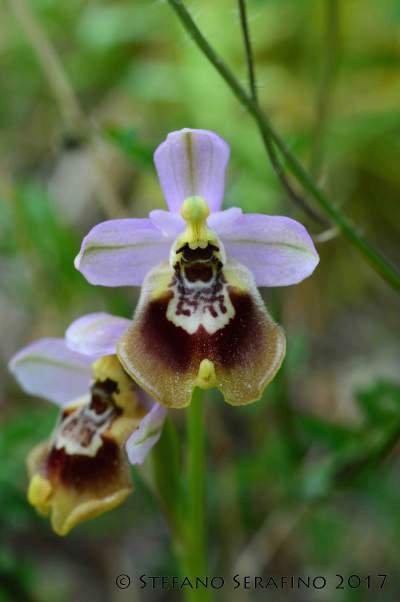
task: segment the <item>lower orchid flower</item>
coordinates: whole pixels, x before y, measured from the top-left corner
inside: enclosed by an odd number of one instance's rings
[[[229,145],[216,134],[202,130],[185,129],[170,134],[154,153],[155,164],[170,212],[159,210],[150,212],[148,219],[122,219],[106,221],[93,228],[85,238],[75,264],[90,283],[108,286],[142,285],[141,295],[132,323],[118,344],[117,353],[126,371],[153,397],[164,406],[183,407],[189,404],[194,387],[217,387],[228,403],[236,405],[249,403],[259,398],[280,367],[285,354],[285,335],[266,310],[257,286],[285,286],[300,282],[314,271],[319,259],[312,241],[303,224],[286,217],[243,213],[238,207],[220,211],[224,189],[225,171],[229,156]]]
[[[26,392],[46,398],[61,407],[59,419],[49,439],[35,447],[30,453],[27,461],[30,478],[28,501],[43,515],[51,514],[52,528],[60,535],[65,535],[80,522],[92,518],[121,504],[133,489],[128,459],[134,464],[142,463],[147,454],[160,437],[166,410],[149,398],[125,372],[115,354],[115,346],[118,339],[131,322],[105,314],[92,314],[79,319],[69,327],[65,339],[57,338],[41,339],[28,345],[13,357],[8,366]]]

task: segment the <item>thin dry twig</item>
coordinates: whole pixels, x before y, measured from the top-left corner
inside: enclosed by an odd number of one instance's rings
[[[261,574],[264,567],[268,566],[275,556],[277,552],[304,518],[311,508],[309,504],[303,504],[295,508],[291,507],[281,507],[271,513],[241,553],[238,558],[235,565],[234,572],[243,575],[257,575]]]
[[[44,29],[25,0],[8,0],[9,5],[14,13],[19,24],[30,44],[38,62],[44,74],[59,108],[66,132],[71,135],[77,135],[88,138],[88,149],[94,163],[99,181],[99,193],[98,198],[104,212],[108,218],[125,216],[126,212],[107,175],[107,167],[101,157],[98,138],[96,133],[92,128],[81,107],[77,97],[56,51]]]
[[[337,227],[332,227],[318,234],[312,236],[313,240],[316,244],[320,244],[328,242],[340,235],[340,233]]]

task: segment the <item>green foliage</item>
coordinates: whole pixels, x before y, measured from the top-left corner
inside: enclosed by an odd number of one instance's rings
[[[82,286],[82,279],[73,266],[73,260],[79,247],[78,237],[68,227],[64,225],[55,211],[48,196],[40,185],[28,181],[19,185],[14,198],[9,198],[5,210],[5,229],[8,230],[9,250],[17,254],[29,265],[31,282],[27,281],[25,285],[32,286],[36,294],[45,299],[48,295],[56,304],[67,306],[73,301],[75,294]],[[36,285],[39,278],[41,282],[40,290]]]
[[[37,518],[34,512],[29,506],[26,499],[26,492],[28,480],[26,472],[26,458],[33,447],[50,436],[56,421],[56,409],[49,404],[42,404],[38,408],[33,405],[16,411],[13,417],[2,428],[0,434],[0,453],[2,460],[0,474],[0,504],[3,509],[3,513],[0,517],[0,526],[6,527],[9,521],[13,524],[14,528],[21,527]]]
[[[368,424],[376,428],[382,428],[386,426],[392,426],[400,422],[400,385],[394,382],[380,379],[367,388],[362,389],[356,392],[357,400]]]
[[[15,556],[8,548],[0,545],[0,602],[15,602],[15,600],[22,600],[29,602],[31,599],[30,593],[35,581],[35,574],[32,565],[26,561],[22,561]]]
[[[364,426],[353,429],[324,421],[315,417],[307,416],[299,416],[298,421],[300,428],[308,439],[308,449],[316,449],[321,455],[321,448],[327,452],[322,459],[310,462],[300,479],[298,493],[308,499],[324,498],[337,486],[353,484],[360,477],[370,477],[368,470],[373,471],[384,457],[386,451],[396,439],[400,430],[400,385],[380,379],[369,387],[357,392],[357,399],[362,409],[366,413],[367,422]]]
[[[142,169],[146,169],[153,165],[153,148],[143,142],[142,137],[139,131],[133,128],[125,128],[111,127],[105,130],[105,135],[121,149],[135,166]]]

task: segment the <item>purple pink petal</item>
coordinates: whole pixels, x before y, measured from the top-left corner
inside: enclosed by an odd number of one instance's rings
[[[166,140],[155,150],[154,159],[160,182],[166,201],[171,212],[179,212],[181,205],[186,198],[193,196],[200,196],[204,198],[212,212],[219,210],[223,200],[225,180],[225,173],[230,153],[229,146],[222,138],[210,131],[186,128],[169,134]]]
[[[132,464],[142,464],[148,453],[160,438],[167,411],[165,408],[156,403],[154,403],[153,407],[147,415],[142,420],[138,429],[131,435],[126,444],[126,449],[130,463]]]
[[[131,321],[125,318],[115,316],[102,312],[85,315],[79,318],[70,325],[67,330],[65,336],[66,342],[69,348],[75,351],[86,355],[97,356],[112,355],[116,353],[116,345],[118,341],[130,325]]]
[[[149,219],[119,219],[103,222],[94,227],[83,240],[80,252],[75,260],[75,266],[85,277],[92,284],[107,286],[131,286],[140,285],[149,270],[167,257],[173,239],[167,236]]]
[[[257,286],[275,287],[296,284],[311,275],[320,260],[311,238],[302,224],[288,217],[274,216],[269,216],[261,214],[232,215],[232,221],[225,220],[225,222],[215,220],[214,227],[224,243],[227,256],[235,259],[244,265],[253,273]]]
[[[31,343],[16,354],[9,363],[9,368],[23,389],[28,393],[42,397],[62,406],[88,393],[91,380],[91,365],[94,360],[92,356],[84,356],[68,348],[63,339],[55,338],[45,338]]]

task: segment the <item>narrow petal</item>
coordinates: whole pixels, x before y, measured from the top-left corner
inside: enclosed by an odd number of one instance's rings
[[[248,268],[253,273],[257,285],[270,287],[296,284],[312,274],[320,260],[312,240],[304,226],[291,218],[258,214],[244,214],[240,216],[236,215],[232,222],[215,220],[212,226],[223,241],[227,256],[237,260]]]
[[[214,230],[218,232],[219,236],[223,237],[225,233],[230,234],[235,226],[241,218],[242,214],[242,210],[239,208],[233,207],[223,211],[218,211],[210,214],[207,221],[209,227]]]
[[[173,239],[166,236],[150,219],[118,219],[103,222],[94,227],[83,240],[80,252],[75,260],[75,266],[85,277],[92,284],[107,286],[131,286],[140,285],[148,271],[168,256],[170,246]]]
[[[218,387],[229,404],[238,405],[249,403],[258,399],[281,365],[285,352],[285,335],[267,313],[250,271],[234,261],[230,261],[217,273],[203,261],[206,250],[199,248],[199,260],[184,263],[187,279],[177,275],[166,263],[156,268],[146,278],[132,325],[123,336],[117,347],[118,355],[127,372],[153,397],[161,404],[167,407],[184,407],[189,404],[194,386],[199,386],[203,388]],[[190,249],[190,258],[195,252]]]
[[[149,413],[142,420],[138,429],[131,435],[126,444],[126,450],[131,464],[142,464],[147,455],[158,441],[160,437],[166,416],[167,410],[159,404],[155,403]]]
[[[97,356],[112,355],[116,353],[116,345],[121,336],[127,329],[132,321],[105,313],[100,312],[86,315],[78,319],[71,324],[67,330],[65,336],[68,347],[75,351],[86,355]]]
[[[149,218],[152,223],[169,239],[173,240],[184,230],[185,226],[185,222],[183,218],[177,213],[173,213],[169,211],[161,210],[154,210],[149,213]]]
[[[212,211],[217,211],[221,206],[224,192],[225,172],[230,153],[229,146],[224,140],[214,133],[206,130],[184,129],[169,134],[166,140],[155,150],[154,159],[160,182],[167,203],[171,212],[178,212],[184,200],[192,196],[199,196],[203,197]]]
[[[64,404],[87,393],[91,382],[91,365],[94,358],[77,353],[68,348],[64,339],[52,338],[46,338],[33,342],[15,355],[9,363],[9,368],[19,383],[26,392],[43,397],[60,405]]]

